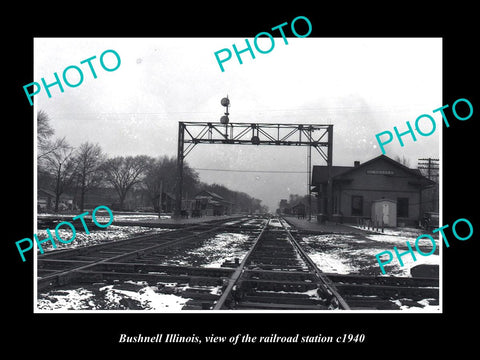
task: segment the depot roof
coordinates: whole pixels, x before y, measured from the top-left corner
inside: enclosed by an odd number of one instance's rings
[[[356,166],[331,166],[331,176],[333,180],[337,180],[346,179],[356,171],[367,168],[371,168],[374,163],[385,163],[392,165],[407,174],[422,181],[423,185],[426,186],[435,184],[435,182],[427,178],[421,174],[420,170],[416,169],[412,169],[382,154],[362,164],[356,162]],[[312,184],[317,185],[327,183],[329,178],[328,170],[328,166],[314,166],[312,173]],[[377,174],[382,175],[393,175],[389,170],[367,170],[372,172],[377,171]]]

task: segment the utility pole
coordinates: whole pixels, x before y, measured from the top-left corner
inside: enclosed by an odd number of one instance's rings
[[[312,209],[311,188],[311,146],[307,146],[307,176],[308,206],[308,221],[311,221],[312,213]]]
[[[177,161],[176,187],[176,194],[175,203],[174,218],[179,219],[181,216],[182,197],[183,183],[183,166],[185,154],[184,153],[184,134],[185,126],[183,122],[179,122],[178,142]]]
[[[422,159],[418,159],[418,169],[430,180],[434,181],[438,183],[439,171],[439,165],[438,163],[439,159],[429,158],[424,158]]]
[[[418,159],[418,168],[424,176],[425,176],[430,180],[435,182],[435,185],[426,190],[424,194],[427,204],[426,209],[429,209],[431,211],[439,211],[438,207],[439,205],[438,201],[439,195],[439,159],[431,158],[424,158],[422,159]]]

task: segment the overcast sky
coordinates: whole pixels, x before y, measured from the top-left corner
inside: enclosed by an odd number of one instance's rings
[[[437,38],[289,38],[286,46],[281,38],[275,38],[275,47],[269,54],[260,54],[254,49],[256,58],[252,59],[248,52],[242,54],[243,64],[239,64],[235,57],[224,63],[225,72],[221,72],[214,55],[215,51],[237,44],[238,50],[245,47],[245,38],[35,38],[34,81],[39,82],[43,76],[48,84],[54,81],[53,73],[57,72],[60,78],[66,66],[75,65],[83,69],[84,79],[80,86],[71,88],[64,85],[64,94],[56,86],[51,88],[52,97],[48,98],[44,90],[34,98],[36,110],[46,110],[57,137],[65,137],[71,145],[77,146],[86,141],[98,143],[109,156],[125,155],[176,156],[178,121],[218,121],[225,111],[219,101],[228,94],[231,102],[229,119],[234,122],[333,124],[333,165],[352,165],[355,160],[364,162],[381,154],[374,135],[385,130],[393,131],[393,126],[406,130],[406,121],[413,123],[420,114],[431,114],[437,121],[437,131],[429,137],[417,136],[417,143],[405,135],[405,147],[390,144],[386,146],[387,157],[404,156],[410,161],[410,167],[416,167],[418,158],[439,156],[442,116],[431,111],[442,106],[442,40]],[[306,147],[226,146],[198,145],[185,159],[191,167],[199,169],[306,171]],[[281,198],[288,198],[289,194],[306,194],[307,179],[304,173],[226,172],[199,170],[201,180],[209,183],[216,182],[259,198],[274,211]],[[107,49],[114,49],[121,56],[121,66],[116,70],[108,73],[100,67],[99,56]],[[96,55],[93,64],[98,78],[94,80],[87,65],[79,62]],[[313,153],[313,165],[325,165],[320,156]],[[104,61],[115,64],[113,56],[106,56]],[[260,43],[261,48],[268,49],[269,43]],[[71,81],[75,80],[74,71],[70,71]]]

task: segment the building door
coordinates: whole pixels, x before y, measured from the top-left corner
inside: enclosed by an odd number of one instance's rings
[[[382,215],[383,223],[386,225],[390,225],[390,213],[389,204],[387,203],[383,203],[382,206]]]

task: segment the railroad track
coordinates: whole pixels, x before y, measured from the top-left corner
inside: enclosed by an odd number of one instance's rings
[[[258,237],[253,247],[233,274],[226,289],[215,306],[216,310],[227,309],[304,310],[383,310],[398,309],[400,299],[413,302],[429,298],[432,304],[438,304],[439,294],[439,278],[417,278],[388,276],[344,275],[332,273],[323,273],[301,248],[297,230],[291,230],[283,220],[277,220],[275,226],[266,227]]]
[[[167,248],[182,244],[202,241],[205,237],[218,232],[241,226],[245,221],[231,219],[227,220],[223,219],[198,224],[161,233],[141,235],[133,238],[77,248],[51,251],[37,256],[37,289],[42,290],[63,286],[76,281],[86,282],[89,274],[94,281],[102,276],[102,271],[114,272],[120,276],[119,272],[123,269],[132,269],[131,263],[136,263],[133,269],[135,274],[156,271],[151,269],[157,264],[162,251]],[[142,264],[150,267],[142,267]],[[108,274],[104,274],[106,278]]]
[[[425,278],[385,276],[346,275],[326,273],[325,276],[327,276],[337,289],[352,310],[389,310],[398,308],[398,302],[403,303],[414,303],[425,299],[429,299],[429,305],[438,305],[439,297],[439,278]]]
[[[305,253],[287,227],[284,222],[277,219],[270,219],[255,241],[251,249],[231,277],[228,285],[215,306],[215,310],[230,309],[300,310],[351,309],[344,300],[329,279],[322,273]]]
[[[322,272],[302,249],[300,232],[288,226],[282,219],[243,219],[239,218],[200,224],[165,232],[75,249],[57,250],[38,256],[38,291],[44,291],[72,286],[101,287],[110,284],[117,286],[131,282],[142,282],[155,286],[159,292],[174,291],[176,295],[188,300],[182,310],[386,310],[399,308],[398,299],[407,299],[415,301],[429,298],[434,304],[439,298],[438,278],[414,278],[386,276],[346,275]],[[176,255],[184,253],[187,246],[194,247],[220,232],[239,232],[249,235],[244,245],[248,250],[242,259],[226,260],[221,267],[182,266],[169,264],[168,260]],[[164,284],[175,284],[174,290]]]

